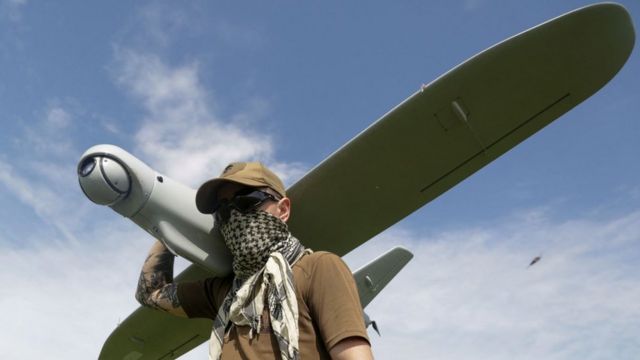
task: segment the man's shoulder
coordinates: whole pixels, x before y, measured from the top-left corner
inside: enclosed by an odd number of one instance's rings
[[[327,267],[344,267],[345,265],[342,259],[337,255],[331,252],[325,251],[317,251],[310,254],[303,256],[294,266],[294,272],[296,268],[300,271],[303,271],[306,275],[310,276],[317,271]]]
[[[335,254],[331,252],[325,251],[315,251],[311,253],[303,256],[296,264],[302,266],[308,266],[316,264],[319,262],[323,262],[342,261],[340,257]]]

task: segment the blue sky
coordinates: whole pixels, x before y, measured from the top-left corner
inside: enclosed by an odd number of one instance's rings
[[[508,37],[589,2],[574,1],[324,2],[320,5],[298,2],[83,2],[46,3],[27,0],[0,0],[0,122],[0,281],[0,304],[6,311],[2,340],[13,347],[3,350],[8,358],[95,358],[110,331],[137,306],[133,297],[139,269],[153,239],[126,219],[87,200],[79,189],[74,168],[82,152],[94,144],[111,143],[125,148],[158,171],[194,187],[220,171],[231,160],[260,159],[276,169],[289,184],[423,85],[480,51]],[[636,266],[640,251],[640,121],[640,64],[636,50],[618,75],[598,93],[531,138],[434,201],[345,257],[353,270],[395,245],[403,245],[415,253],[415,259],[366,310],[380,325],[383,337],[371,334],[376,358],[503,359],[634,359],[640,351],[640,277]],[[638,27],[640,20],[640,2],[623,1]],[[203,346],[184,358],[207,358]],[[542,253],[542,262],[527,270],[528,261]]]

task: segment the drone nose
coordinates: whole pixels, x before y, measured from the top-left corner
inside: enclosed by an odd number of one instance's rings
[[[126,197],[129,192],[131,185],[130,177],[125,167],[116,160],[103,156],[90,156],[81,160],[78,166],[78,175],[81,188],[87,197],[92,201],[101,205],[112,205]]]

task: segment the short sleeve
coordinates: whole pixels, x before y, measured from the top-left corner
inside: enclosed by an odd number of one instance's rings
[[[217,314],[219,305],[222,301],[221,297],[224,297],[229,288],[228,281],[224,278],[208,278],[202,280],[178,283],[177,288],[177,294],[181,306],[189,318],[205,318],[214,319]]]
[[[364,322],[363,313],[353,275],[341,258],[334,254],[326,252],[321,252],[310,255],[316,258],[311,271],[307,299],[310,312],[317,323],[322,338],[328,351],[343,339],[351,337],[360,337],[369,342]]]

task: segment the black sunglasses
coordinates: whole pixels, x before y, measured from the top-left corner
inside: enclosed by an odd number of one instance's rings
[[[244,214],[249,212],[255,209],[261,205],[266,201],[271,200],[276,201],[280,200],[273,195],[260,190],[250,189],[244,191],[240,191],[234,195],[231,199],[224,199],[219,201],[217,209],[214,210],[214,217],[215,221],[221,224],[228,222],[232,209],[235,209]]]

